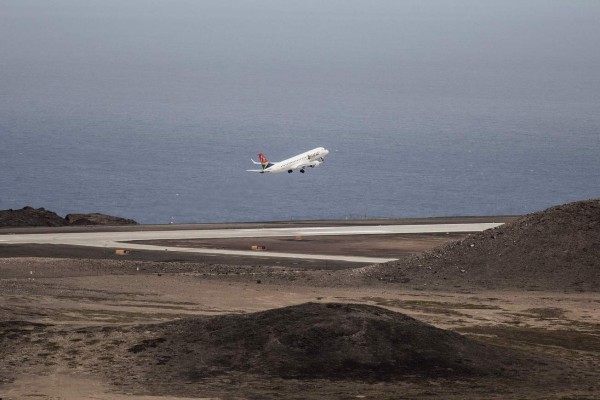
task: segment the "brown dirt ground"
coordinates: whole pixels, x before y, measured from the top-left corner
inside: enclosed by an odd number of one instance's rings
[[[115,260],[17,259],[3,259],[0,265],[0,320],[5,322],[1,330],[0,397],[19,398],[34,395],[38,398],[143,398],[150,395],[222,398],[356,398],[396,398],[399,391],[409,398],[568,398],[596,398],[600,390],[600,297],[595,293],[472,290],[459,292],[414,290],[387,283],[330,287],[295,277],[294,269],[287,267],[238,267],[184,263],[159,263]],[[378,381],[281,378],[234,371],[221,375],[192,380],[167,382],[148,378],[148,371],[134,366],[139,364],[127,349],[158,337],[154,330],[136,328],[148,323],[167,322],[187,317],[248,313],[299,304],[307,302],[337,302],[375,305],[406,314],[437,327],[451,330],[485,342],[528,352],[533,360],[542,357],[563,362],[537,366],[510,379],[501,377],[420,378],[416,376],[394,381]],[[280,276],[270,282],[268,276]],[[61,382],[69,383],[59,390]]]
[[[508,287],[488,288],[465,281],[456,288],[454,282],[431,291],[427,285],[361,278],[364,268],[335,271],[320,263],[305,265],[294,264],[295,260],[239,260],[233,265],[194,259],[165,261],[165,257],[178,257],[182,254],[133,254],[130,259],[95,253],[95,257],[84,257],[93,250],[34,246],[17,249],[0,246],[0,398],[76,399],[85,398],[113,399],[200,398],[241,399],[407,398],[426,399],[597,399],[600,390],[600,292],[547,290]],[[213,375],[194,374],[166,359],[170,352],[163,344],[177,345],[172,354],[196,351],[193,340],[169,341],[157,323],[178,327],[176,321],[189,317],[234,316],[307,303],[348,303],[384,307],[440,328],[463,334],[488,345],[501,346],[526,356],[513,358],[512,375],[463,376],[424,376],[417,373],[398,379],[385,380],[352,378],[336,379],[283,377],[236,369]],[[167,371],[173,379],[158,379],[151,371]],[[59,252],[71,254],[74,258],[57,258]],[[142,347],[150,350],[137,353],[128,350]]]

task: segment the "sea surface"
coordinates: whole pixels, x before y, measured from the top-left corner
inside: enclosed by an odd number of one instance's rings
[[[143,223],[177,223],[308,219],[520,214],[575,200],[600,197],[600,0],[372,0],[227,0],[0,0],[0,208],[44,207],[64,215],[71,212],[100,212],[131,218]],[[300,173],[271,175],[246,172],[260,151],[276,162],[321,145],[331,151],[323,166]]]

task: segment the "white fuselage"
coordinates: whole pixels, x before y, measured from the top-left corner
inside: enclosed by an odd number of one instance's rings
[[[313,168],[318,166],[323,162],[325,157],[329,154],[328,150],[322,147],[319,147],[279,162],[272,163],[269,167],[265,168],[262,172],[267,173],[291,172],[294,170],[301,170],[302,173],[305,167],[309,167]]]

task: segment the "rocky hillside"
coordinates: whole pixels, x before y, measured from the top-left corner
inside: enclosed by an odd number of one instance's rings
[[[501,288],[523,288],[537,290],[555,290],[600,291],[600,199],[565,204],[527,215],[497,228],[474,234],[461,241],[451,243],[427,253],[404,260],[368,267],[361,271],[366,277],[383,281],[404,283],[412,287],[454,289],[464,287]]]
[[[36,209],[28,206],[18,210],[0,210],[0,227],[54,227],[76,225],[125,225],[138,224],[133,220],[96,213],[92,214],[70,214],[63,218],[51,211],[40,208]]]
[[[69,225],[128,225],[137,224],[137,222],[131,219],[127,219],[103,214],[95,213],[89,214],[68,214],[65,219]]]

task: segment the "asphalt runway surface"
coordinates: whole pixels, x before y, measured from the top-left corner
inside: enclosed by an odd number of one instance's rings
[[[394,260],[393,258],[291,253],[280,252],[235,250],[164,246],[135,243],[130,241],[153,240],[210,239],[239,238],[296,237],[358,235],[426,234],[427,233],[465,233],[476,232],[497,227],[501,223],[459,223],[455,224],[384,225],[303,227],[234,229],[171,230],[145,230],[141,225],[139,231],[115,232],[99,232],[8,234],[0,236],[0,244],[46,244],[84,246],[92,247],[118,249],[130,249],[152,251],[170,251],[196,253],[231,255],[250,257],[271,257],[316,260],[330,260],[363,263],[379,263]]]

